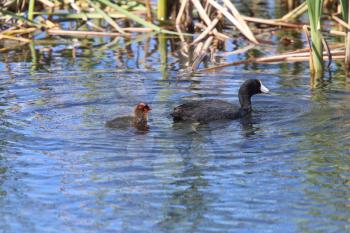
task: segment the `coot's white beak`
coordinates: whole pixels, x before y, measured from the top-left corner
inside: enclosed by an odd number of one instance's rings
[[[261,85],[260,90],[262,93],[269,93],[269,89],[267,88],[260,82]]]

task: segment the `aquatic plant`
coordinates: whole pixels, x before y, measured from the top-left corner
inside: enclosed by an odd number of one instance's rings
[[[341,10],[342,17],[343,21],[347,22],[347,27],[348,25],[347,32],[347,33],[345,41],[346,52],[345,57],[345,65],[347,69],[348,73],[350,70],[350,31],[349,33],[350,20],[348,15],[350,10],[350,6],[348,0],[340,0]]]
[[[310,24],[311,36],[311,43],[312,55],[310,65],[310,72],[315,75],[319,77],[322,76],[324,67],[323,60],[323,47],[321,29],[321,19],[323,3],[323,0],[307,0],[308,12]]]
[[[159,21],[163,21],[167,19],[167,13],[168,5],[168,1],[166,0],[158,0],[158,8],[157,17]]]
[[[340,0],[341,12],[342,18],[346,23],[348,20],[349,4],[348,0]]]

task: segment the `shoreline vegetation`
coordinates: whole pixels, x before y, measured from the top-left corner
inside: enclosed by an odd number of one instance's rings
[[[328,60],[328,65],[333,60],[343,61],[346,69],[350,70],[350,21],[348,15],[350,5],[347,0],[331,1],[324,0],[290,1],[285,1],[290,11],[282,17],[277,19],[267,19],[242,15],[231,0],[182,0],[172,1],[160,0],[156,1],[144,0],[122,1],[114,0],[0,0],[0,54],[33,43],[35,34],[45,32],[47,38],[65,36],[76,38],[89,37],[133,38],[135,34],[154,32],[177,38],[180,42],[180,53],[187,58],[191,58],[188,66],[190,72],[216,70],[224,67],[252,63],[276,63],[309,61],[311,75],[315,77],[322,77],[324,70],[324,61]],[[298,30],[304,34],[303,48],[261,57],[257,56],[242,60],[221,64],[215,64],[215,57],[218,52],[223,51],[227,54],[240,54],[262,44],[271,43],[261,38],[264,33],[289,29]],[[238,39],[245,40],[246,45],[231,51],[225,51],[225,42]],[[14,46],[2,46],[1,42],[6,40],[17,41]],[[293,43],[293,39],[286,37],[281,39],[281,43],[287,45]],[[309,22],[301,22],[299,17],[308,14]],[[200,64],[206,61],[212,61],[209,66],[200,69]],[[337,43],[328,43],[329,38],[336,38]],[[322,23],[327,20],[327,25]]]

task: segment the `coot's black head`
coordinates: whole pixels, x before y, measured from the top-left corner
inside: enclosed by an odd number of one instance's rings
[[[250,110],[251,108],[251,96],[261,93],[268,93],[269,91],[262,83],[260,80],[256,79],[249,79],[242,84],[239,90],[239,100],[242,108]]]
[[[242,84],[239,91],[239,95],[246,95],[250,97],[253,95],[261,93],[268,93],[269,91],[262,83],[260,80],[256,79],[249,79]]]

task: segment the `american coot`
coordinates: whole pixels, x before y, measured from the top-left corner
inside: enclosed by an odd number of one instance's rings
[[[239,98],[240,106],[226,102],[221,100],[211,99],[206,100],[190,101],[183,104],[174,108],[174,111],[170,114],[173,118],[175,122],[182,121],[189,121],[196,122],[205,123],[216,120],[225,119],[235,119],[243,117],[249,114],[252,110],[251,105],[251,96],[261,93],[267,93],[270,91],[257,79],[249,79],[242,84],[239,90],[238,96]]]
[[[148,112],[152,110],[151,109],[147,104],[140,102],[134,109],[134,115],[132,116],[128,116],[118,117],[109,121],[106,122],[106,126],[112,128],[116,128],[123,129],[130,127],[134,127],[139,130],[147,130],[148,128],[147,122],[148,118]]]

